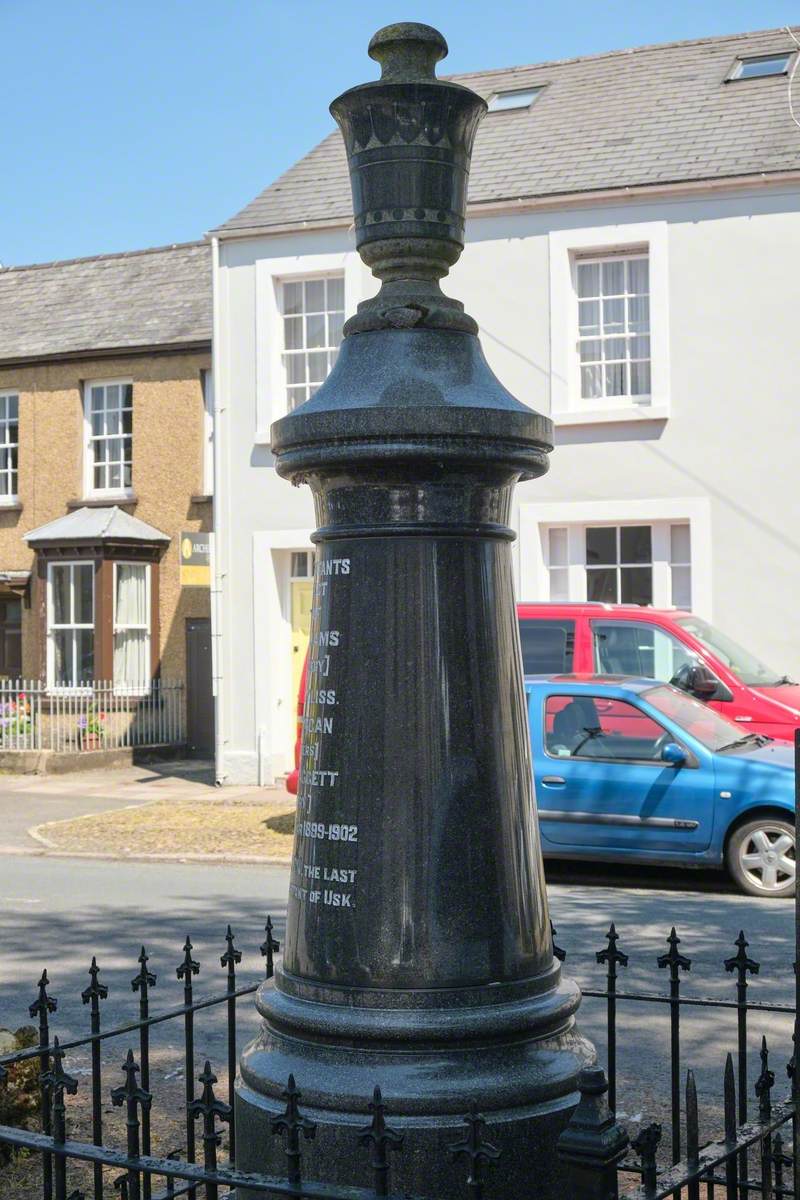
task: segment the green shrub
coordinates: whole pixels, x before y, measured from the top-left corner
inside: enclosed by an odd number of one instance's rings
[[[9,1066],[6,1076],[0,1084],[0,1124],[26,1127],[30,1118],[38,1112],[40,1091],[39,1086],[39,1060],[37,1056]],[[38,1038],[36,1028],[25,1025],[13,1033],[0,1028],[0,1053],[5,1054],[13,1053],[36,1045]],[[0,1163],[8,1162],[14,1152],[10,1146],[0,1144]]]

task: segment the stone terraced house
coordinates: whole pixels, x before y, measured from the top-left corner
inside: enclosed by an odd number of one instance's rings
[[[184,685],[189,743],[208,754],[213,746],[210,651],[210,587],[207,562],[212,520],[211,319],[211,252],[207,242],[0,270],[0,677],[41,681],[53,698],[87,692],[99,681],[109,681],[118,692],[145,692],[152,678]]]

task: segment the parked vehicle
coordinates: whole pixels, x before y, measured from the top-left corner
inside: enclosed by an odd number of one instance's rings
[[[709,623],[689,612],[597,603],[572,604],[519,603],[518,612],[524,675],[577,672],[644,677],[670,682],[741,725],[746,731],[791,741],[800,722],[800,684],[770,668]],[[295,749],[295,767],[286,780],[290,793],[297,794],[300,756],[301,729],[306,685],[306,668],[304,664],[297,701],[297,729]]]
[[[794,789],[793,748],[783,741],[746,731],[707,705],[668,684],[642,679],[570,674],[525,680],[543,854],[547,857],[701,866],[726,866],[739,888],[753,895],[775,897],[793,894],[795,875]]]
[[[518,605],[524,674],[590,673],[644,677],[669,682],[708,704],[712,709],[746,727],[743,732],[761,733],[791,741],[800,722],[800,686],[786,675],[771,668],[700,617],[684,611],[596,603],[576,604],[522,604]]]

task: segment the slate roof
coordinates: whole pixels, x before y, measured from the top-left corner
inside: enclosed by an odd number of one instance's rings
[[[722,84],[736,57],[797,49],[786,30],[775,29],[651,46],[535,65],[451,76],[487,98],[494,92],[548,84],[531,109],[490,112],[479,127],[469,185],[471,209],[486,203],[688,181],[710,180],[800,169],[800,131],[789,116],[785,75]],[[337,129],[216,232],[230,235],[247,229],[294,228],[317,222],[351,221],[352,207],[343,141]]]
[[[0,361],[140,347],[177,345],[211,341],[212,313],[211,248],[207,242],[194,242],[140,251],[0,269]]]
[[[55,541],[66,541],[73,542],[85,540],[95,541],[118,540],[154,542],[154,541],[169,542],[170,538],[158,529],[128,514],[117,506],[105,507],[83,507],[26,533],[23,538],[31,545]]]

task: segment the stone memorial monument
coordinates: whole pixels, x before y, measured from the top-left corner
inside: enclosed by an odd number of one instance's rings
[[[262,1032],[243,1054],[237,1089],[238,1166],[244,1170],[283,1171],[285,1146],[271,1125],[287,1109],[287,1079],[293,1074],[315,1137],[303,1143],[303,1176],[334,1183],[370,1182],[369,1154],[358,1147],[375,1084],[381,1087],[388,1122],[405,1140],[392,1162],[392,1188],[440,1199],[463,1192],[446,1150],[464,1139],[464,1116],[473,1108],[486,1119],[485,1137],[502,1155],[496,1186],[508,1195],[528,1193],[535,1178],[541,1200],[560,1195],[555,1142],[577,1100],[576,1075],[594,1054],[573,1023],[580,995],[554,960],[536,816],[512,576],[509,512],[514,484],[547,471],[552,424],[507,393],[481,354],[476,322],[438,285],[463,250],[468,175],[473,141],[487,104],[467,88],[435,78],[435,65],[448,51],[442,35],[424,24],[395,24],[377,32],[368,49],[382,67],[381,80],[348,90],[330,108],[344,135],[351,173],[357,250],[383,286],[347,323],[337,363],[317,395],[272,426],[273,451],[280,476],[313,489],[318,530],[300,784],[283,962],[258,995]]]

